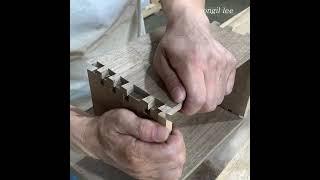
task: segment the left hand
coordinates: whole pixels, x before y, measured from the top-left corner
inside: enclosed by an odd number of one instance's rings
[[[224,96],[230,94],[232,90],[234,82],[236,69],[236,61],[233,55],[219,43],[211,33],[209,20],[203,11],[191,12],[193,10],[186,10],[181,14],[169,20],[165,33],[158,45],[153,62],[153,67],[160,76],[173,100],[179,103],[183,102],[182,112],[188,115],[194,114],[198,112],[206,112],[213,111],[218,105],[222,103]]]

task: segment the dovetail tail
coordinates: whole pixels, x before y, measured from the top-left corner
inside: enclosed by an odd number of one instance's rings
[[[156,98],[155,97],[154,106],[156,108],[158,108],[166,104],[163,103],[163,102]]]
[[[119,81],[116,82],[116,86],[121,86],[129,82],[130,81],[128,81],[122,77],[120,75]]]
[[[111,76],[116,74],[116,73],[109,69],[106,71],[108,71],[108,75]]]
[[[92,65],[98,68],[100,68],[104,66],[104,65],[100,63],[98,61],[92,64]]]
[[[149,115],[150,114],[150,110],[148,109],[146,109],[144,110],[145,114]]]
[[[133,90],[134,91],[130,92],[130,95],[136,99],[140,100],[150,95],[143,90],[137,86],[135,85],[133,85]]]
[[[231,112],[232,113],[233,113],[231,109],[227,109],[227,111]]]
[[[98,69],[95,69],[93,72],[94,74],[99,76],[99,72]]]

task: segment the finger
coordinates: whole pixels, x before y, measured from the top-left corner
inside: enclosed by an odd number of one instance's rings
[[[225,68],[220,72],[220,78],[218,80],[217,84],[218,84],[217,88],[218,88],[217,102],[216,106],[220,105],[222,102],[224,98],[226,92],[227,86],[228,76],[229,72],[228,74],[228,70],[229,69]]]
[[[132,120],[127,122],[126,130],[129,134],[134,136],[136,138],[146,142],[157,142],[157,143],[166,141],[170,133],[170,130],[156,122],[146,119],[144,119],[137,117]]]
[[[184,170],[180,167],[175,167],[177,168],[173,168],[169,170],[165,169],[165,171],[161,172],[160,173],[159,177],[161,177],[158,179],[172,180],[176,180],[180,179],[180,178],[182,174],[182,170]]]
[[[236,69],[234,69],[234,71],[233,69],[229,75],[227,82],[226,95],[229,95],[232,91],[234,84],[236,72]]]
[[[186,93],[184,88],[176,74],[169,65],[167,60],[164,55],[164,52],[161,52],[161,48],[157,48],[157,51],[155,56],[156,60],[153,61],[153,66],[156,71],[164,83],[171,97],[175,102],[179,103],[183,102],[186,96]]]
[[[206,99],[206,89],[204,79],[204,75],[202,71],[199,67],[190,65],[188,64],[184,65],[180,64],[180,66],[184,66],[179,68],[175,67],[175,69],[178,75],[182,82],[182,83],[186,90],[187,95],[182,107],[181,112],[187,115],[191,115],[197,113],[200,109],[204,103]]]
[[[219,90],[217,98],[217,105],[220,105],[222,102],[226,93],[228,78],[228,77],[230,73],[234,67],[233,61],[230,61],[230,59],[234,59],[233,55],[228,51],[225,49],[224,48],[223,58],[220,62],[218,67],[219,71],[220,78],[218,80],[218,86]]]
[[[178,131],[173,129],[172,134],[170,134],[166,143],[148,143],[141,141],[137,140],[135,145],[136,151],[140,154],[142,154],[156,161],[161,162],[165,162],[174,160],[178,157],[177,156],[181,154],[181,152],[185,154],[185,147],[182,134]]]
[[[183,143],[184,144],[183,138],[183,134],[177,129],[173,129],[172,132],[168,138],[166,142],[168,145],[177,144]]]
[[[151,120],[145,119],[139,117],[133,112],[129,110],[125,109],[115,109],[106,114],[107,118],[114,119],[113,123],[115,127],[114,129],[119,133],[121,134],[125,134],[130,135],[134,137],[143,141],[150,142],[164,142],[168,137],[170,133],[170,130],[163,126],[158,123]]]
[[[218,92],[217,86],[218,88],[218,74],[217,72],[212,70],[211,71],[207,70],[204,75],[205,79],[206,89],[206,101],[202,107],[201,108],[199,112],[208,112],[212,111],[216,108]]]
[[[177,129],[173,129],[172,133],[171,134],[166,142],[167,143],[169,148],[171,147],[172,148],[176,147],[176,151],[180,152],[178,156],[176,155],[175,154],[175,158],[177,158],[178,163],[179,161],[180,167],[181,165],[182,167],[186,160],[186,149],[183,137],[183,134]]]

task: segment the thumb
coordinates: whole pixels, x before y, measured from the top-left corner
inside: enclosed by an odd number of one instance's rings
[[[137,138],[138,138],[143,141],[150,142],[164,142],[167,140],[170,133],[170,130],[156,122],[154,122],[150,120],[145,119],[137,118],[137,130],[138,134]]]
[[[170,67],[166,58],[164,54],[164,50],[160,47],[158,47],[156,51],[153,63],[153,67],[156,71],[165,85],[167,90],[169,93],[171,97],[175,102],[179,103],[183,102],[186,96],[186,93],[184,88],[178,77],[171,67]]]
[[[166,141],[170,133],[170,130],[163,126],[158,123],[151,120],[141,118],[137,116],[129,118],[123,118],[121,121],[121,127],[117,127],[122,130],[121,131],[120,133],[128,134],[142,141],[149,142],[162,142]]]

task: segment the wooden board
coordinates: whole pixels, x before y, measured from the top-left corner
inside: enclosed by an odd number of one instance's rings
[[[221,143],[234,131],[240,126],[243,119],[227,111],[222,108],[218,107],[216,111],[209,113],[200,114],[188,117],[185,116],[179,113],[174,120],[175,126],[182,132],[186,146],[187,152],[187,159],[184,168],[183,172],[182,179],[184,179],[190,175],[206,158],[210,153],[214,151],[217,146]],[[107,179],[105,180],[114,179],[133,179],[128,176],[120,171],[98,160],[93,159],[89,157],[87,157],[72,165],[70,165],[86,178],[91,179],[98,180]]]
[[[232,92],[232,93],[226,96],[225,97],[222,104],[220,106],[242,117],[245,117],[249,107],[250,107],[250,100],[249,102],[250,94],[250,61],[247,61],[241,66],[237,69],[236,74],[234,85]]]
[[[242,107],[242,111],[244,107],[245,107],[245,111],[238,114],[244,116],[244,121],[237,131],[233,133],[217,147],[199,167],[188,178],[188,180],[199,180],[197,179],[208,180],[215,179],[222,172],[219,178],[224,177],[224,179],[232,179],[229,174],[235,175],[233,174],[240,172],[242,179],[242,176],[245,180],[248,176],[250,170],[248,165],[250,160],[246,153],[241,152],[237,152],[245,146],[246,147],[248,140],[250,144],[250,132],[248,132],[250,129],[250,85],[250,60],[241,66],[246,66],[245,68],[241,67],[237,69],[237,74],[233,91],[230,95],[226,97],[221,107],[228,109],[232,109],[236,114],[238,109],[238,108]],[[228,26],[232,27],[232,31],[242,34],[250,34],[250,6],[244,10],[220,25],[220,27],[224,27]],[[236,161],[237,166],[234,166],[235,160],[231,160],[236,154],[241,161],[237,160]],[[240,106],[238,105],[245,102],[247,102],[246,108],[244,105]],[[231,101],[230,97],[236,97],[235,101]],[[235,180],[240,178],[239,175]],[[229,165],[230,162],[233,165]],[[233,168],[227,168],[231,166]]]
[[[241,121],[243,121],[239,127],[226,138],[223,141],[220,145],[214,148],[214,149],[197,169],[195,169],[192,173],[186,180],[198,180],[196,179],[209,180],[214,179],[219,176],[219,175],[239,151],[241,149],[242,149],[246,142],[250,140],[250,132],[248,131],[250,128],[250,116],[248,116]],[[246,168],[246,165],[242,166]],[[241,171],[245,171],[242,168]]]
[[[142,14],[144,18],[145,18],[155,13],[159,12],[162,8],[161,4],[158,2],[154,2],[152,3],[145,7],[147,8],[143,9]]]
[[[232,27],[232,31],[236,32],[240,34],[249,34],[250,32],[250,7],[247,8],[231,18],[222,24],[221,27],[223,28],[227,26],[228,26]]]
[[[162,33],[158,31],[156,35],[148,34],[120,49],[113,50],[102,56],[97,57],[90,60],[92,67],[88,70],[88,74],[93,104],[95,114],[100,115],[109,109],[120,107],[125,107],[134,111],[140,116],[156,120],[161,124],[171,129],[172,125],[171,119],[181,108],[183,104],[173,102],[169,96],[163,84],[150,65],[156,47]],[[250,41],[249,36],[237,34],[231,31],[231,28],[220,28],[218,23],[213,23],[211,29],[216,39],[234,55],[238,61],[237,67],[239,67],[244,63],[249,60],[250,52]],[[232,97],[231,101],[236,98]]]
[[[232,93],[224,98],[223,102],[220,106],[240,116],[245,117],[250,109],[250,61],[248,61],[241,66],[241,67],[237,69],[234,87]],[[248,7],[219,26],[222,27],[231,27],[234,32],[245,35],[246,34],[250,34],[250,7]]]
[[[176,120],[179,129],[183,132],[185,141],[187,148],[187,161],[183,173],[183,180],[187,177],[211,154],[215,152],[242,123],[242,119],[223,109],[218,107],[216,112],[209,114],[198,115],[195,117],[190,117],[187,122],[182,117],[182,120]],[[75,157],[74,162],[69,165],[87,179],[107,179],[105,180],[114,179],[133,179],[117,169],[107,165],[100,161],[94,160],[88,157],[85,158]],[[154,39],[159,39],[161,36],[161,31],[152,34],[150,37]],[[245,25],[237,29],[249,29]],[[236,24],[237,20],[231,20],[232,24]],[[221,26],[226,25],[224,22]],[[122,53],[119,51],[118,55]],[[109,53],[110,57],[113,55]],[[227,117],[230,117],[229,121]]]
[[[250,180],[250,161],[247,160],[250,159],[250,142],[251,141],[247,140],[239,151],[234,157],[228,164],[223,171],[219,175],[216,180],[230,180],[235,179],[246,180]]]

